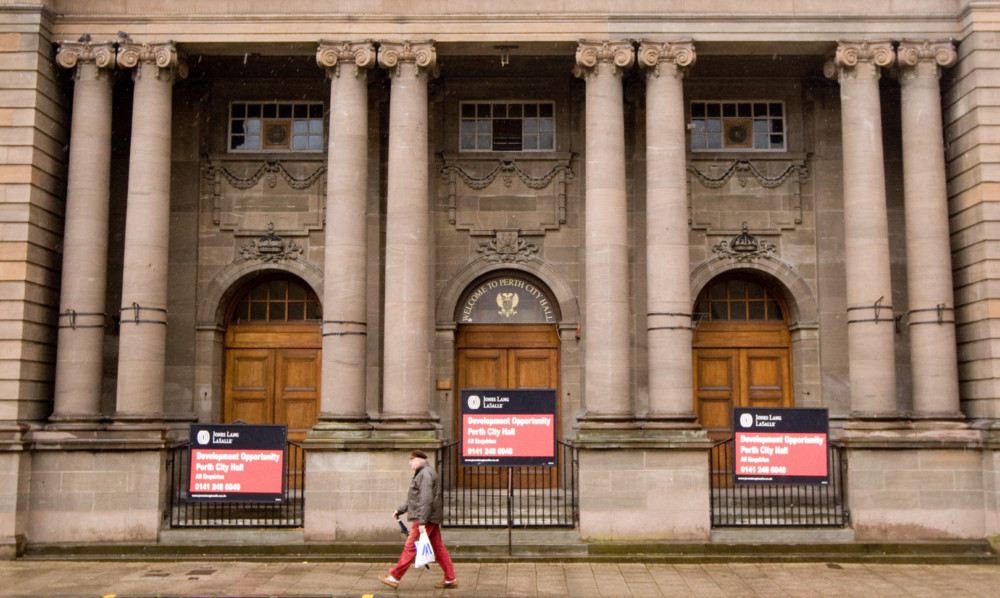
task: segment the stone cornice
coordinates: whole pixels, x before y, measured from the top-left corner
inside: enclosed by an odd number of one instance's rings
[[[682,76],[685,68],[694,64],[696,60],[695,46],[692,40],[688,40],[663,43],[643,40],[639,46],[637,59],[641,67],[645,68],[650,76],[659,76],[661,63],[671,66],[673,71],[672,76]]]
[[[433,40],[412,42],[408,41],[381,41],[377,59],[380,67],[391,70],[398,69],[400,63],[412,63],[417,67],[424,70],[432,77],[436,77],[438,73],[436,64],[437,56]]]
[[[320,40],[317,50],[316,59],[319,66],[326,69],[329,77],[339,77],[342,64],[353,64],[355,68],[354,75],[358,77],[364,76],[366,70],[374,66],[376,59],[376,52],[374,43],[368,40],[359,42]]]
[[[63,68],[71,69],[76,68],[79,62],[92,62],[100,69],[114,68],[115,51],[114,42],[110,41],[102,42],[80,42],[64,41],[59,43],[56,56],[56,62]]]
[[[602,63],[610,63],[615,67],[613,74],[621,75],[622,70],[631,67],[635,60],[635,52],[631,40],[603,40],[597,41],[579,40],[575,57],[574,75],[578,77],[583,78],[596,72],[596,67]]]
[[[175,42],[169,41],[161,43],[146,43],[124,42],[119,44],[117,63],[119,67],[128,69],[133,68],[141,64],[152,64],[158,67],[162,71],[167,71],[179,77],[183,78],[187,76],[187,62],[178,54]]]

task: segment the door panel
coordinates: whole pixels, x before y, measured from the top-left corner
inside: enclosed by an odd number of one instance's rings
[[[746,374],[743,378],[746,386],[744,393],[746,397],[746,407],[791,407],[791,400],[789,379],[789,370],[787,362],[787,350],[779,349],[746,349],[744,363],[746,367]]]
[[[507,388],[507,360],[506,349],[465,349],[459,351],[457,360],[459,388],[485,387],[490,388]]]
[[[318,349],[286,349],[276,351],[276,394],[274,422],[288,426],[288,439],[294,442],[299,442],[304,439],[307,432],[317,421],[320,390],[320,377],[321,367]]]
[[[259,349],[236,349],[227,352],[227,381],[224,400],[225,409],[224,418],[227,422],[239,420],[251,424],[259,424],[270,423],[270,398],[273,368],[273,357],[271,351]]]
[[[556,380],[558,375],[556,354],[554,349],[515,349],[510,351],[508,360],[511,365],[512,375],[508,381],[508,387],[515,388],[557,388]]]
[[[705,427],[711,440],[716,441],[728,438],[731,427],[731,411],[738,394],[738,354],[732,350],[724,349],[700,349],[695,352],[695,375],[696,411],[701,425]]]

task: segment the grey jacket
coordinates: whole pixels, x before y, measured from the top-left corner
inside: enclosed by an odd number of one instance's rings
[[[408,521],[416,521],[422,524],[430,523],[440,525],[443,520],[443,508],[439,475],[430,464],[425,461],[415,472],[410,485],[406,503],[397,509],[398,514],[408,513]]]

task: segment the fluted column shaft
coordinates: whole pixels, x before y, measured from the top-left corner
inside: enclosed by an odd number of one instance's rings
[[[634,419],[629,390],[630,346],[627,221],[622,73],[634,63],[634,51],[629,41],[582,41],[577,48],[575,74],[586,81],[585,288],[586,323],[583,336],[585,340],[585,421],[606,423],[627,422]]]
[[[350,43],[321,42],[317,54],[317,63],[326,69],[331,82],[325,238],[324,311],[322,351],[322,385],[320,422],[337,422],[341,425],[368,427],[366,406],[367,282],[367,211],[368,118],[367,71],[375,63],[375,48],[371,42]]]
[[[65,42],[58,47],[57,62],[65,68],[75,68],[65,225],[63,241],[63,263],[55,383],[54,411],[50,419],[61,427],[92,426],[100,418],[107,267],[112,115],[112,75],[115,52],[113,43]]]
[[[694,420],[692,382],[690,269],[686,181],[686,146],[683,80],[685,69],[696,60],[692,42],[659,43],[641,42],[638,54],[640,65],[646,69],[646,167],[647,171],[646,240],[647,270],[647,327],[649,387],[649,420]]]
[[[166,338],[170,199],[172,88],[180,64],[173,43],[143,45],[128,43],[121,47],[118,58],[119,67],[134,68],[135,86],[126,217],[118,375],[116,422],[127,424],[162,421],[163,410]]]
[[[430,249],[428,171],[428,80],[435,75],[436,53],[432,42],[382,42],[378,57],[380,65],[388,70],[391,78],[385,271],[383,426],[419,429],[430,427],[430,284],[429,279]]]
[[[941,99],[939,86],[940,68],[953,65],[958,57],[951,42],[904,42],[899,45],[903,153],[910,347],[913,393],[913,416],[920,418],[960,418],[956,336],[955,332],[950,239],[943,140]]]
[[[894,56],[890,42],[840,42],[833,62],[827,64],[827,74],[839,80],[841,93],[843,159],[848,354],[852,416],[863,419],[891,418],[896,417],[894,335],[881,116],[879,89],[880,68],[891,66]]]

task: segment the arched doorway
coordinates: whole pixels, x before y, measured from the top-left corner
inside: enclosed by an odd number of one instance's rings
[[[458,323],[455,346],[455,395],[460,396],[461,390],[468,388],[495,388],[506,389],[537,388],[556,389],[556,397],[560,396],[560,342],[557,327],[560,317],[558,306],[546,285],[534,277],[519,271],[490,272],[468,286],[457,305],[455,318]],[[459,402],[455,401],[453,418],[456,435],[461,430]],[[557,468],[546,476],[546,484],[557,485],[559,477]],[[557,406],[555,430],[560,430],[560,410]],[[464,472],[459,470],[459,484],[463,483]],[[497,481],[505,485],[505,471]]]
[[[717,442],[732,437],[732,407],[793,407],[790,342],[787,320],[787,310],[776,293],[760,280],[741,272],[721,276],[712,281],[701,291],[695,305],[696,324],[693,339],[694,406],[699,421],[706,429],[710,438]]]
[[[239,420],[254,424],[283,424],[287,426],[289,441],[300,442],[316,423],[320,402],[321,348],[321,308],[317,297],[311,289],[297,278],[286,275],[276,275],[253,280],[236,294],[226,314],[225,361],[223,404],[224,422]]]

